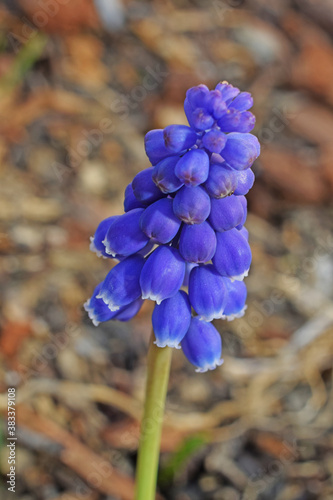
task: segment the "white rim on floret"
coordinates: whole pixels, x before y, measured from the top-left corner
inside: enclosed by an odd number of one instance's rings
[[[164,299],[165,298],[161,298],[157,295],[150,294],[149,292],[146,294],[142,294],[142,299],[144,300],[146,299],[154,301],[158,304],[159,306]]]
[[[247,278],[249,271],[249,269],[247,269],[247,270],[243,272],[245,273],[239,275],[231,276],[230,279],[232,282],[237,281],[243,281],[246,276]]]
[[[105,251],[107,254],[112,256],[113,257],[117,256],[116,255],[116,252],[110,248],[109,243],[106,239],[106,237],[102,242],[102,243],[105,247]]]
[[[95,245],[94,238],[92,235],[90,238],[90,245],[89,247],[90,251],[94,252],[98,257],[106,258],[102,253],[102,252],[97,249]]]
[[[197,368],[195,371],[198,373],[204,373],[210,370],[214,370],[215,369],[219,366],[220,366],[224,363],[224,359],[221,358],[213,363],[214,364],[207,365],[204,367]]]
[[[247,305],[245,305],[240,312],[234,314],[228,315],[222,315],[221,319],[229,321],[234,321],[232,320],[237,319],[243,317],[247,308]]]
[[[88,299],[84,304],[83,306],[94,326],[98,326],[100,323],[100,321],[98,321],[96,314],[95,315],[94,310],[91,306],[90,308],[90,299]]]
[[[107,295],[107,291],[103,292],[105,293],[101,292],[95,297],[98,299],[102,299],[112,312],[118,311],[120,308],[120,306],[119,305],[115,305],[112,300],[109,299]]]
[[[214,320],[215,319],[222,319],[223,317],[223,313],[221,312],[219,313],[214,313],[211,315],[207,316],[203,315],[199,315],[198,318],[201,321],[210,322]]]
[[[177,341],[171,342],[173,341],[158,342],[158,340],[156,340],[153,342],[157,347],[161,348],[168,347],[177,349],[181,349],[181,345]]]

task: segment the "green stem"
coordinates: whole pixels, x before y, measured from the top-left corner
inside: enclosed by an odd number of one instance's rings
[[[161,435],[166,397],[171,363],[172,349],[168,347],[162,348],[157,347],[153,342],[154,338],[152,334],[149,348],[147,364],[148,365],[147,376],[144,412],[141,427],[141,432],[138,456],[136,479],[136,493],[135,500],[155,500],[157,475],[159,458]]]

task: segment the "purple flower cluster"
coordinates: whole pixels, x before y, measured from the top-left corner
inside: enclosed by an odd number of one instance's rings
[[[258,138],[249,133],[254,127],[255,117],[249,110],[254,102],[251,95],[236,88],[226,82],[221,82],[211,92],[204,84],[187,90],[184,108],[189,125],[170,125],[164,129],[149,131],[145,138],[145,147],[151,166],[138,173],[125,191],[124,214],[107,218],[100,223],[91,242],[91,249],[100,256],[118,259],[119,263],[111,269],[103,282],[97,286],[91,298],[86,302],[85,307],[94,324],[113,319],[128,321],[139,311],[145,298],[156,302],[152,317],[156,346],[182,348],[187,359],[202,372],[220,365],[222,349],[221,338],[211,321],[219,318],[230,320],[244,315],[247,291],[243,280],[247,275],[252,260],[247,231],[244,226],[247,214],[247,202],[245,196],[254,183],[254,176],[251,166],[260,153]]]

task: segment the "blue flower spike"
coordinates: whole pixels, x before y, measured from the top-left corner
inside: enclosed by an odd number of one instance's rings
[[[241,91],[223,80],[212,91],[205,85],[198,85],[187,91],[183,106],[189,125],[172,125],[148,132],[145,137],[145,150],[151,166],[139,172],[125,190],[123,215],[109,217],[101,222],[91,240],[91,249],[99,256],[117,258],[120,262],[114,266],[84,306],[94,325],[111,320],[128,321],[138,313],[145,299],[155,302],[152,321],[156,345],[161,348],[170,347],[182,350],[189,362],[200,372],[214,369],[222,364],[222,345],[221,336],[211,322],[218,319],[230,321],[242,317],[246,310],[247,289],[243,280],[248,274],[252,257],[245,225],[247,214],[247,201],[245,197],[255,181],[252,165],[261,152],[258,139],[250,133],[255,124],[255,118],[251,111],[253,99],[250,93]]]

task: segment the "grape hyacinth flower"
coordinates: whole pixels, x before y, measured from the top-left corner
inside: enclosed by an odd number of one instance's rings
[[[181,345],[185,355],[190,362],[197,367],[196,371],[201,373],[215,368],[223,363],[223,359],[221,358],[222,350],[222,344],[220,335],[214,326],[209,322],[193,317],[189,328],[181,343]]]
[[[120,321],[128,321],[137,314],[143,304],[143,300],[139,298],[128,304],[119,308],[117,311],[112,311],[106,303],[101,298],[97,298],[101,289],[102,283],[100,283],[95,289],[93,294],[91,298],[83,305],[94,325],[97,326],[101,322],[108,321],[112,319],[116,319]]]
[[[254,102],[249,92],[243,92],[226,82],[220,82],[213,91],[203,84],[187,90],[183,108],[189,125],[170,125],[165,128],[147,132],[145,139],[145,149],[149,162],[147,168],[138,173],[126,188],[123,215],[109,217],[101,222],[91,240],[91,249],[99,256],[115,260],[115,264],[85,304],[85,308],[94,325],[111,320],[127,321],[136,315],[146,299],[156,302],[152,317],[155,344],[158,349],[181,348],[187,359],[200,372],[211,370],[222,364],[222,344],[220,335],[211,322],[216,319],[232,320],[245,314],[247,290],[243,279],[247,276],[251,261],[251,251],[248,241],[248,232],[244,226],[247,214],[246,195],[254,183],[254,173],[251,167],[260,153],[259,141],[251,132],[255,124],[255,117],[249,110]]]
[[[183,290],[179,290],[176,294],[169,298],[164,300],[160,304],[156,304],[152,316],[152,321],[155,337],[156,338],[155,343],[158,347],[166,347],[164,346],[174,347],[180,350],[180,343],[186,334],[189,328],[191,320],[191,305],[187,295]]]

